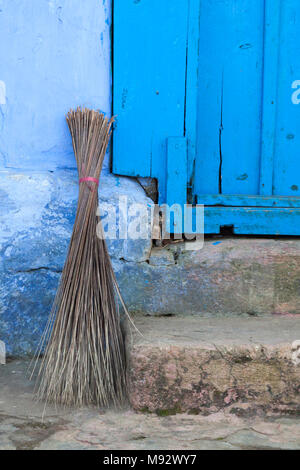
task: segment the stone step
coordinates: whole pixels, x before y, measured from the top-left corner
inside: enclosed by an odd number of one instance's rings
[[[266,411],[300,413],[300,321],[296,318],[217,318],[213,319],[191,316],[187,317],[135,317],[135,324],[143,336],[134,331],[127,335],[130,402],[134,410],[154,412],[163,415],[179,412],[202,413],[216,412],[227,407],[232,407],[233,411],[249,407]]]
[[[148,262],[135,263],[121,262],[114,264],[121,290],[127,305],[131,311],[145,313],[152,315],[175,314],[198,314],[210,316],[241,315],[261,316],[270,314],[287,316],[300,314],[300,239],[273,239],[236,237],[232,238],[206,239],[203,249],[194,250],[194,243],[178,243],[161,248],[153,248]]]

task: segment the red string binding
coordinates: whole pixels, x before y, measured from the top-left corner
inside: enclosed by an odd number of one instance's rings
[[[98,187],[99,185],[99,179],[91,177],[84,177],[79,179],[79,184],[83,182],[93,182],[97,184]]]

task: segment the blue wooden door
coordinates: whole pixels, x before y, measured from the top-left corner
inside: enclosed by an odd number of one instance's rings
[[[221,227],[230,226],[234,233],[300,235],[300,108],[292,99],[295,84],[300,78],[300,22],[299,1],[293,0],[114,0],[114,113],[118,116],[114,137],[113,169],[115,173],[136,176],[151,176],[159,180],[159,202],[205,204],[205,233],[219,233]]]

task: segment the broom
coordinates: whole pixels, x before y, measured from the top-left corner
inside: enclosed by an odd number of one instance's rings
[[[116,295],[117,293],[125,309],[114,274],[104,237],[97,238],[96,230],[103,234],[101,222],[96,215],[98,204],[98,186],[100,173],[110,137],[113,119],[109,120],[96,111],[78,108],[69,112],[66,118],[71,134],[79,175],[79,196],[76,217],[67,257],[54,303],[41,343],[40,350],[46,347],[39,372],[40,383],[38,390],[38,398],[59,404],[79,406],[93,404],[104,406],[111,404],[120,405],[126,399],[126,375],[125,350]]]

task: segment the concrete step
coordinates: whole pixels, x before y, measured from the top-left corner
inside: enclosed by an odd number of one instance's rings
[[[151,315],[176,314],[199,314],[208,316],[241,315],[259,316],[268,315],[300,315],[300,239],[235,238],[207,239],[202,250],[195,250],[193,243],[179,243],[160,248],[153,248],[148,262],[135,263],[121,262],[114,264],[120,286],[127,305],[132,312],[139,312]]]
[[[143,336],[135,332],[127,335],[130,393],[130,402],[135,410],[154,412],[164,415],[180,412],[201,413],[212,413],[231,406],[233,411],[245,409],[295,413],[300,412],[300,321],[296,318],[217,318],[213,319],[190,316],[188,317],[138,317],[133,320]]]

